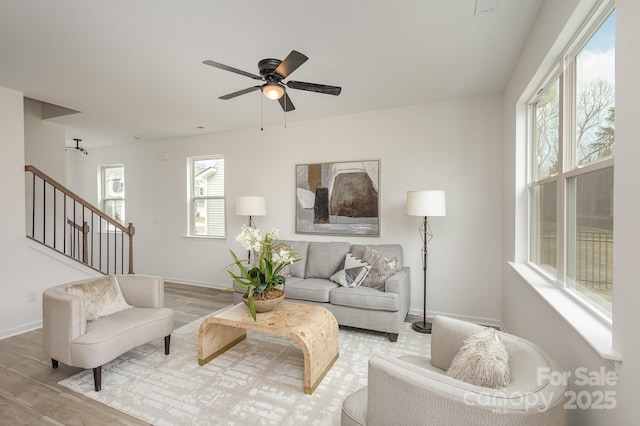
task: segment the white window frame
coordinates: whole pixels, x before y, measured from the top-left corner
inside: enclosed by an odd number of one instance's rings
[[[188,157],[187,160],[187,220],[187,237],[219,239],[226,239],[226,191],[223,187],[223,194],[212,196],[202,195],[202,191],[196,189],[194,162],[201,160],[222,160],[224,163],[224,156],[220,154],[207,155]],[[222,233],[217,235],[207,234],[198,234],[196,231],[196,202],[200,200],[223,200],[223,222]],[[224,168],[222,171],[224,180]]]
[[[122,201],[123,207],[123,217],[118,219],[110,215],[108,216],[117,221],[123,225],[126,223],[126,186],[124,181],[125,173],[125,168],[124,164],[110,164],[100,166],[100,204],[104,213],[108,215],[106,206],[109,201]],[[122,196],[107,196],[109,192],[106,186],[107,185],[106,178],[106,169],[122,168],[123,186]]]
[[[615,8],[613,1],[604,1],[588,18],[539,86],[528,103],[528,111],[527,184],[527,221],[528,225],[527,240],[527,264],[552,283],[594,317],[608,326],[612,326],[612,314],[574,290],[566,278],[567,264],[567,243],[569,239],[567,235],[567,212],[569,208],[567,201],[567,194],[569,190],[569,179],[614,166],[615,151],[612,156],[583,165],[577,165],[575,157],[575,128],[574,105],[567,103],[576,101],[573,90],[575,79],[575,59],[577,55],[593,36]],[[560,127],[558,152],[559,172],[538,179],[534,172],[537,166],[535,155],[535,105],[540,99],[540,94],[554,83],[559,78]],[[555,277],[539,265],[532,261],[531,240],[536,224],[535,220],[531,217],[532,189],[551,182],[556,182],[557,199],[556,266]],[[566,147],[565,141],[572,145]]]

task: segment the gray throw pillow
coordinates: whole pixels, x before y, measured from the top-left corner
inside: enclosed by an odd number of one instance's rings
[[[396,272],[397,267],[399,260],[397,257],[390,260],[385,258],[372,248],[366,246],[363,257],[363,260],[371,266],[369,271],[361,286],[371,287],[383,291],[385,290],[385,281]]]

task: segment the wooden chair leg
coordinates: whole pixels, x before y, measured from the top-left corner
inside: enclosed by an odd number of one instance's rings
[[[51,360],[52,362],[52,368],[54,369],[58,368],[59,364],[60,363],[56,360],[52,358]]]
[[[169,355],[170,351],[170,340],[171,336],[169,335],[164,337],[165,355]]]
[[[93,371],[94,383],[95,391],[98,392],[101,390],[101,366],[94,368]]]

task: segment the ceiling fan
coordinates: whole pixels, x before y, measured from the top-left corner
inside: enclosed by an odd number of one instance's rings
[[[263,59],[258,62],[258,67],[260,75],[253,74],[242,70],[209,60],[204,61],[203,63],[217,68],[243,75],[256,80],[260,80],[266,83],[254,86],[218,97],[219,99],[228,100],[260,89],[267,98],[274,100],[278,100],[282,108],[286,112],[296,110],[286,91],[285,86],[289,88],[333,95],[338,96],[341,92],[341,87],[296,81],[283,82],[290,74],[308,60],[308,57],[299,52],[292,50],[290,54],[282,61],[278,59]]]

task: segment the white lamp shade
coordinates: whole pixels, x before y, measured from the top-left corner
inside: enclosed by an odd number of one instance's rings
[[[406,214],[410,216],[421,216],[425,217],[440,216],[446,216],[446,209],[445,192],[441,190],[422,190],[418,191],[408,191],[407,195]]]
[[[244,196],[236,198],[236,214],[244,216],[262,216],[266,215],[266,207],[265,198],[260,196]]]

